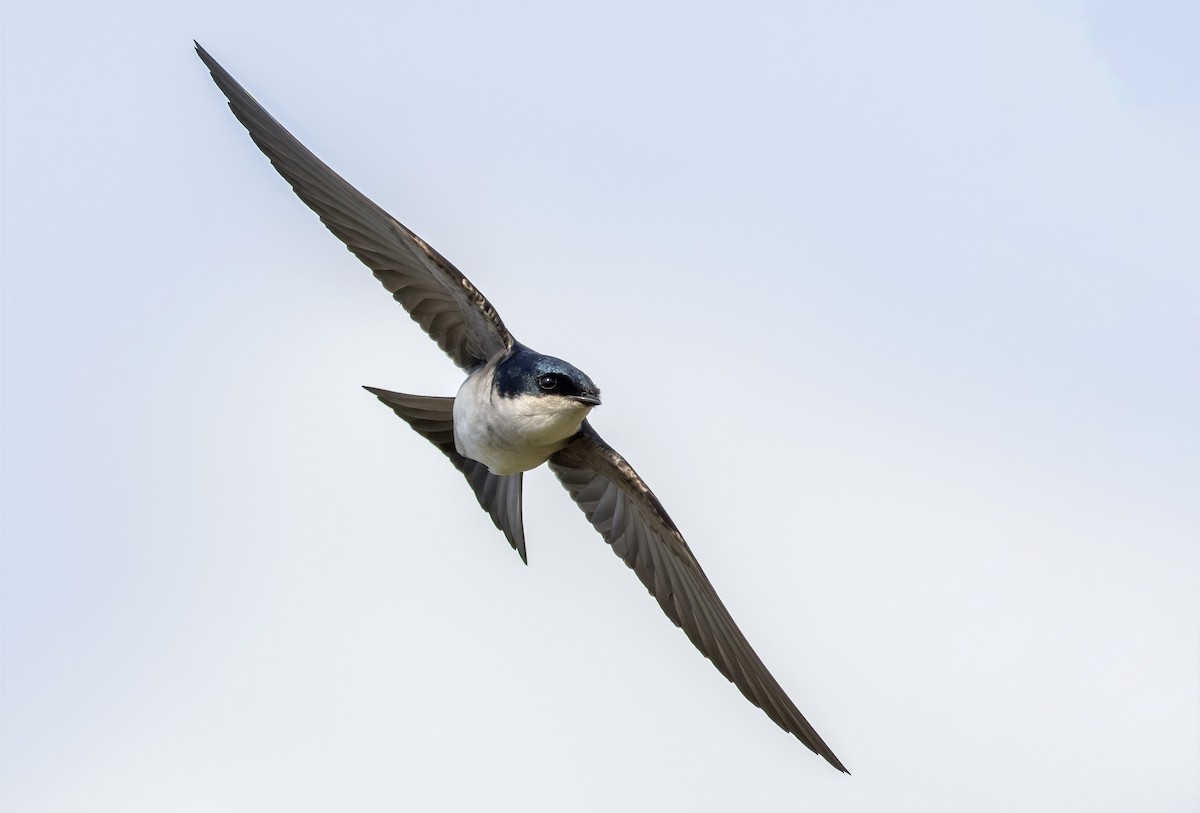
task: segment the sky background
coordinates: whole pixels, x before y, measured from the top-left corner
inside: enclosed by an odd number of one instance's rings
[[[1140,2],[687,3],[235,2],[116,2],[5,5],[6,538],[3,556],[3,806],[6,811],[663,810],[977,811],[1195,811],[1200,805],[1200,41],[1196,3]],[[242,130],[191,48],[194,37],[320,157],[451,259],[487,294],[521,342],[579,365],[606,394],[592,422],[655,488],[758,653],[854,775],[843,777],[778,729],[693,650],[544,469],[526,476],[527,569],[439,453],[359,387],[452,395],[462,376],[290,191]]]

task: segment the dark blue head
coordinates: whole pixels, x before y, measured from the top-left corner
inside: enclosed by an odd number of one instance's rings
[[[517,343],[513,354],[498,365],[494,381],[497,392],[504,397],[515,397],[523,395],[544,396],[561,396],[588,406],[600,405],[600,391],[586,374],[563,360],[537,353]]]

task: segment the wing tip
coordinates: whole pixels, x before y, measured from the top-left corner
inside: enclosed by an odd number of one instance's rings
[[[211,68],[215,61],[202,45],[195,39],[193,39],[194,48],[198,56],[205,64]]]
[[[809,742],[807,739],[796,732],[790,732],[799,739],[802,743],[816,754],[821,757],[833,767],[839,771],[847,775],[851,775],[851,773],[819,736],[816,737],[816,743]]]

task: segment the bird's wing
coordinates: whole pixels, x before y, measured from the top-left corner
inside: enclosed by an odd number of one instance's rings
[[[327,227],[371,270],[382,284],[461,369],[469,370],[483,363],[498,352],[511,349],[514,340],[487,299],[451,263],[323,163],[282,126],[197,43],[197,52],[250,136],[303,201],[318,214]]]
[[[457,469],[463,473],[482,507],[508,539],[523,561],[527,562],[522,513],[522,473],[507,475],[493,475],[484,464],[464,457],[456,451],[453,435],[453,398],[402,394],[370,387],[364,387],[446,455]]]
[[[655,495],[622,456],[611,448],[586,421],[580,433],[564,448],[550,457],[548,464],[593,525],[654,596],[668,617],[683,630],[702,654],[754,704],[762,709],[771,719],[841,771],[847,771],[764,666],[734,622],[681,535]]]

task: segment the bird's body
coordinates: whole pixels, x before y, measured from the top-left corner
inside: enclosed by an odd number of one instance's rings
[[[485,464],[490,472],[497,475],[509,475],[530,470],[544,463],[578,433],[589,411],[599,403],[598,392],[587,377],[561,360],[539,354],[518,345],[514,352],[491,361],[469,374],[455,397],[453,411],[455,449],[462,456]],[[572,379],[579,378],[592,392],[581,396],[556,392],[571,386]],[[538,383],[543,380],[552,387],[548,389]]]
[[[599,390],[587,375],[563,360],[535,352],[516,341],[487,299],[446,259],[320,161],[262,108],[199,44],[197,50],[238,119],[296,193],[348,247],[467,376],[455,398],[411,395],[367,387],[416,431],[435,445],[466,478],[478,501],[524,561],[526,554],[522,515],[522,473],[546,462],[613,551],[634,571],[673,623],[682,628],[696,648],[777,724],[842,772],[846,770],[762,663],[732,619],[681,534],[657,498],[628,462],[599,436],[585,418],[600,403]]]

